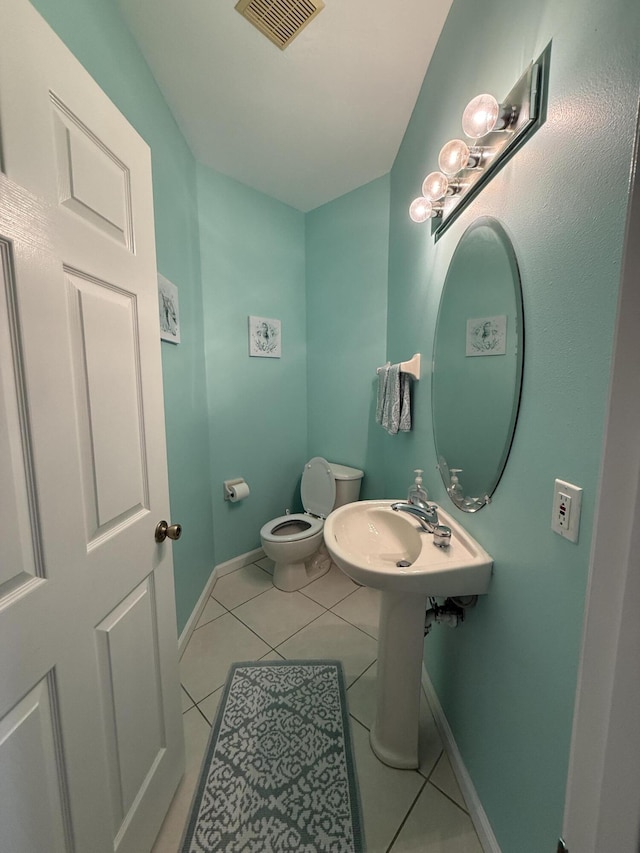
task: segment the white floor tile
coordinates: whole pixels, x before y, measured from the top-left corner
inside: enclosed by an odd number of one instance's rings
[[[431,783],[449,797],[463,809],[467,812],[467,807],[447,754],[443,753],[434,770],[430,778]]]
[[[369,743],[369,732],[352,718],[351,723],[364,825],[365,840],[367,853],[385,853],[402,822],[405,818],[425,781],[417,772],[390,768],[378,760],[371,750]],[[424,846],[421,851],[430,849]]]
[[[275,564],[271,558],[265,556],[265,557],[261,559],[256,561],[255,564],[270,574],[273,575],[274,568]]]
[[[443,753],[443,745],[432,714],[425,696],[421,693],[420,721],[419,740],[419,772],[427,778],[431,775],[440,757]]]
[[[224,683],[230,666],[233,662],[247,660],[256,660],[270,651],[269,646],[265,643],[229,612],[195,630],[192,635],[180,662],[180,678],[183,685],[197,703]]]
[[[307,586],[301,590],[304,594],[326,608],[330,608],[359,588],[356,584],[350,579],[334,564],[332,564],[329,572]]]
[[[198,703],[198,707],[209,723],[212,725],[224,690],[224,685]]]
[[[221,577],[215,583],[212,593],[212,597],[226,608],[231,610],[258,595],[273,587],[272,580],[269,574],[255,564],[251,564]]]
[[[368,729],[372,726],[375,717],[376,707],[376,684],[377,666],[375,662],[349,687],[347,694],[349,713]]]
[[[428,782],[408,817],[391,849],[391,853],[423,853],[427,850],[431,853],[482,853],[482,849],[469,816]]]
[[[217,601],[214,598],[210,597],[207,602],[195,627],[198,628],[227,612],[225,608]]]
[[[189,813],[192,799],[200,773],[201,764],[208,741],[210,732],[210,727],[197,708],[194,707],[183,715],[185,735],[186,759],[185,775],[179,785],[152,851],[152,853],[176,853],[184,830]]]
[[[183,713],[190,709],[190,708],[194,706],[194,703],[190,697],[181,686],[182,708]]]
[[[373,637],[378,638],[378,629],[380,609],[380,594],[378,590],[365,587],[357,587],[355,591],[330,609],[335,613]]]
[[[347,687],[376,659],[377,645],[373,639],[330,612],[326,613],[308,625],[288,640],[278,646],[277,651],[288,659],[337,659],[342,661],[345,673],[345,678]]]
[[[233,614],[273,647],[277,646],[324,612],[324,608],[297,592],[285,592],[271,586],[268,591],[236,608]]]
[[[279,653],[273,650],[259,659],[262,661],[281,661],[286,660]]]

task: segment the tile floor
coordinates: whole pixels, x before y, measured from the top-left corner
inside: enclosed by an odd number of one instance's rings
[[[270,573],[273,564],[266,558],[218,579],[180,663],[186,745],[186,772],[151,853],[177,853],[207,741],[229,666],[235,661],[266,659],[340,659],[344,666],[367,849],[368,853],[483,853],[425,699],[421,711],[420,766],[417,771],[394,770],[384,765],[372,754],[367,737],[373,720],[377,646],[378,600],[376,591],[355,585],[334,565],[328,573],[299,592],[287,593],[274,589]]]

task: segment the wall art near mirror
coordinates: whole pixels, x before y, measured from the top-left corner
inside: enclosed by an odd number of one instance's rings
[[[158,281],[159,313],[160,331],[161,340],[176,344],[181,343],[178,294],[178,288],[170,281],[158,273],[157,277]]]
[[[281,358],[281,320],[254,316],[249,316],[249,355],[257,357]]]
[[[505,229],[495,219],[484,217],[474,222],[461,237],[451,260],[442,293],[435,335],[432,386],[432,409],[434,436],[439,467],[447,492],[457,507],[468,512],[476,511],[488,503],[503,473],[514,435],[521,390],[524,348],[524,328],[521,283],[515,251]]]

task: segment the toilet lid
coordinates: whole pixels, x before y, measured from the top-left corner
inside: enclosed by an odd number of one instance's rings
[[[326,518],[333,508],[335,501],[336,489],[334,477],[328,461],[321,457],[315,457],[306,464],[302,477],[301,486],[301,497],[305,511],[321,518]]]

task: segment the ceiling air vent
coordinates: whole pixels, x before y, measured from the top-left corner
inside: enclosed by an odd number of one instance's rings
[[[290,43],[313,18],[324,8],[324,0],[239,0],[235,7],[241,14],[274,43],[282,49],[286,48]]]

